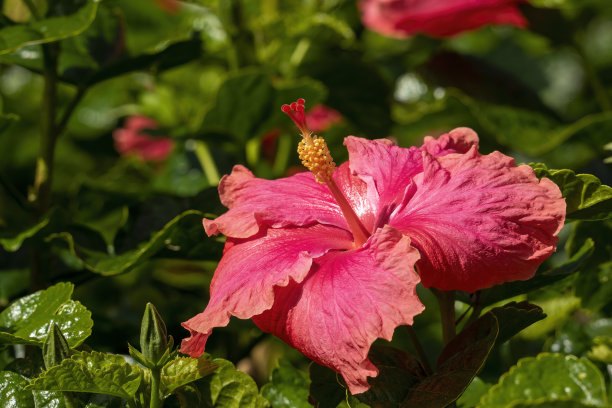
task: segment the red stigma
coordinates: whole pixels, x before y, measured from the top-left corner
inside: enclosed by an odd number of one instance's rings
[[[286,104],[282,105],[281,110],[288,115],[302,132],[305,133],[310,134],[306,123],[305,106],[304,108],[305,100],[301,98],[296,101],[290,104]]]

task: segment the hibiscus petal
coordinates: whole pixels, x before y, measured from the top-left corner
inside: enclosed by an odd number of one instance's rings
[[[421,255],[417,268],[424,286],[447,290],[459,290],[471,292],[509,281],[530,279],[537,268],[555,249],[557,234],[563,225],[565,214],[565,202],[558,187],[547,178],[539,181],[529,166],[515,166],[513,159],[498,152],[483,156],[473,147],[467,154],[454,154],[436,158],[423,151],[424,172],[414,178],[416,188],[410,191],[391,217],[390,224],[409,236]]]
[[[259,236],[248,240],[228,239],[223,256],[214,275],[210,288],[211,298],[204,312],[181,324],[191,332],[191,337],[182,341],[181,351],[196,357],[203,353],[206,340],[214,327],[220,327],[228,324],[230,315],[245,319],[269,309],[274,301],[273,287],[278,286],[286,286],[290,280],[301,282],[308,273],[312,264],[312,259],[324,255],[329,249],[347,249],[352,247],[352,235],[345,230],[329,226],[317,225],[305,228],[270,229]]]
[[[517,5],[527,0],[460,0],[451,1],[429,0],[361,0],[359,4],[364,25],[371,29],[387,35],[401,38],[418,33],[422,33],[436,37],[447,37],[452,36],[463,31],[475,29],[488,24],[507,24],[522,27],[527,26],[527,21],[522,15]]]
[[[461,127],[453,130],[437,138],[427,136],[424,138],[424,142],[421,148],[434,156],[442,156],[453,153],[466,153],[473,146],[478,147],[479,139],[476,133],[471,128]]]
[[[262,330],[273,333],[316,362],[329,367],[342,374],[352,394],[364,392],[369,388],[367,377],[375,377],[379,372],[367,357],[371,344],[380,337],[390,340],[396,327],[400,325],[412,324],[414,316],[424,309],[416,294],[415,287],[420,280],[414,271],[414,264],[419,258],[418,252],[411,246],[408,238],[388,225],[374,233],[363,247],[356,250],[341,252],[331,252],[315,261],[312,271],[301,284],[293,282],[285,287],[276,287],[274,305],[271,309],[252,319]]]
[[[518,8],[516,3],[521,3],[525,0],[491,0],[485,1],[477,0],[459,2],[456,7],[448,7],[444,10],[426,10],[421,14],[405,14],[395,22],[394,31],[409,35],[417,33],[422,33],[441,38],[453,36],[461,32],[477,29],[486,25],[511,25],[523,28],[527,26],[527,21]]]
[[[388,208],[401,201],[407,186],[411,185],[411,178],[416,174],[422,171],[422,159],[420,149],[415,147],[407,149],[396,146],[390,141],[385,139],[371,140],[350,136],[345,139],[344,143],[347,147],[349,154],[350,169],[368,185],[368,201],[375,203],[384,203],[385,207],[379,208],[379,212],[384,212]]]
[[[315,223],[320,223],[349,229],[340,209],[326,186],[316,182],[312,173],[299,173],[292,176],[275,180],[257,179],[246,167],[238,165],[234,167],[231,174],[222,178],[219,187],[221,202],[230,210],[214,220],[203,220],[205,230],[208,235],[215,235],[221,233],[227,236],[238,238],[247,238],[258,233],[261,225],[276,228],[291,226],[303,226]],[[343,164],[333,173],[336,182],[354,208],[358,216],[367,219],[373,212],[370,203],[365,197],[359,197],[366,193],[359,181],[350,176],[348,164]]]

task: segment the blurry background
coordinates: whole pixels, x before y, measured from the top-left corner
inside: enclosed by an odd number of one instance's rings
[[[419,35],[401,39],[387,37],[364,28],[355,0],[128,0],[31,0],[55,20],[47,23],[48,34],[61,36],[58,66],[58,118],[65,118],[65,130],[57,141],[52,203],[43,216],[33,219],[27,198],[32,186],[40,142],[43,86],[41,45],[10,48],[17,34],[6,31],[13,23],[32,19],[22,0],[3,0],[0,44],[6,43],[0,61],[0,308],[39,285],[69,280],[76,284],[75,297],[92,311],[95,324],[88,345],[100,351],[127,353],[126,341],[136,345],[144,305],[148,300],[156,305],[177,342],[188,333],[179,324],[205,308],[209,284],[221,254],[223,237],[206,238],[200,220],[224,212],[215,189],[220,177],[241,162],[262,178],[277,178],[298,171],[297,131],[279,107],[300,97],[307,99],[312,127],[325,137],[337,164],[348,158],[341,141],[348,134],[371,138],[391,137],[402,146],[419,145],[425,135],[439,135],[459,126],[473,127],[480,136],[482,153],[500,150],[522,163],[543,162],[550,168],[567,168],[596,175],[606,184],[612,183],[612,103],[612,3],[608,0],[535,0],[520,7],[530,27],[490,26],[442,40]],[[569,224],[562,233],[559,251],[544,267],[562,264],[591,236],[598,242],[595,252],[579,275],[530,296],[550,317],[494,351],[480,377],[493,381],[520,357],[544,350],[587,355],[596,336],[612,336],[611,223],[607,222]],[[206,351],[239,363],[261,383],[266,381],[275,360],[282,355],[298,367],[306,367],[306,359],[274,338],[261,333],[250,321],[233,320],[228,327],[215,330]],[[416,328],[433,357],[441,346],[437,306],[428,291],[421,292],[427,311],[416,318]],[[394,342],[409,349],[408,340],[398,331]],[[30,282],[32,267],[40,271],[41,282]]]

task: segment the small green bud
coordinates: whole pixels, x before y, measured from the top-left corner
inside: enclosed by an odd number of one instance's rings
[[[151,303],[147,303],[141,326],[140,345],[143,356],[154,365],[157,365],[168,349],[168,338],[165,324],[155,307]]]
[[[43,358],[46,369],[60,364],[62,360],[70,357],[71,351],[67,342],[60,329],[55,322],[53,322],[43,345]]]

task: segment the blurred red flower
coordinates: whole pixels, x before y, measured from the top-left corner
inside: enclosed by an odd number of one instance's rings
[[[334,124],[339,123],[342,119],[341,114],[334,110],[323,105],[316,105],[306,113],[306,122],[309,128],[312,132],[317,133],[322,132],[328,129]]]
[[[385,35],[401,38],[420,33],[435,37],[449,37],[465,31],[476,29],[488,24],[499,25],[511,25],[524,28],[528,23],[517,6],[527,0],[360,0],[360,6],[363,24],[372,30]]]
[[[165,137],[155,137],[146,133],[147,130],[154,130],[159,127],[156,121],[145,116],[131,116],[126,120],[123,128],[118,128],[113,132],[113,136],[115,148],[121,155],[134,155],[139,157],[146,161],[164,161],[170,154],[173,147],[173,143],[172,139]]]
[[[163,10],[168,13],[177,13],[179,9],[179,1],[177,0],[155,0],[159,7]]]

